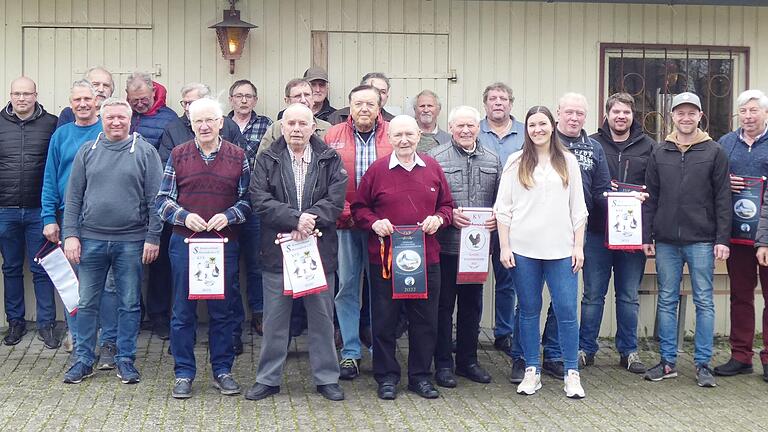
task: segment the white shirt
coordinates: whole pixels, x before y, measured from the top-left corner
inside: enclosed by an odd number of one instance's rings
[[[393,151],[391,154],[388,168],[391,170],[392,169],[399,165],[405,169],[410,172],[416,165],[423,166],[421,167],[426,167],[425,162],[419,157],[417,153],[414,153],[414,159],[415,163],[409,167],[406,166],[401,163]]]
[[[517,151],[509,157],[502,173],[499,190],[495,207],[498,223],[509,226],[509,243],[512,252],[529,258],[550,260],[571,257],[574,244],[574,235],[577,229],[586,223],[588,213],[585,202],[579,165],[574,155],[569,152],[565,153],[568,176],[568,186],[564,187],[561,178],[551,165],[536,167],[533,173],[534,186],[529,190],[519,182],[518,173],[522,151]]]

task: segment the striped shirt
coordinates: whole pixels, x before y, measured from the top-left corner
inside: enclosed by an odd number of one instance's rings
[[[370,165],[377,159],[376,150],[376,142],[375,138],[376,132],[375,124],[373,130],[371,130],[367,140],[355,129],[354,133],[355,139],[355,150],[356,154],[355,161],[355,166],[356,184],[359,185],[362,178]]]
[[[307,172],[311,161],[311,149],[309,144],[307,144],[301,157],[302,158],[297,158],[294,152],[288,148],[292,168],[296,187],[298,210],[302,211],[302,200]]]

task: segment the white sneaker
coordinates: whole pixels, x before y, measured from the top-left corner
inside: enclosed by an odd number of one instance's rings
[[[525,369],[525,374],[522,382],[518,385],[517,390],[518,394],[532,395],[538,390],[542,387],[541,382],[541,377],[536,368],[532,366]]]
[[[585,392],[581,384],[580,379],[580,375],[578,371],[570,369],[567,375],[564,380],[565,384],[564,388],[567,398],[580,399],[585,397]]]

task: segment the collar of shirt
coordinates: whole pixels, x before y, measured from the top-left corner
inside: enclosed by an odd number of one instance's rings
[[[426,167],[425,162],[419,157],[418,153],[414,153],[415,164],[409,168],[402,164],[397,157],[394,151],[390,154],[389,169],[392,169],[399,165],[408,171],[410,171],[417,165],[422,167]]]
[[[213,160],[216,156],[220,149],[222,143],[222,139],[219,135],[216,149],[209,154],[211,155],[206,155],[200,145],[197,139],[194,140],[196,146],[200,154],[204,161],[208,162]]]
[[[300,160],[297,160],[296,155],[292,150],[288,147],[290,157],[293,164],[298,164],[301,162],[308,165],[311,161],[311,149],[309,143],[306,145]]]
[[[757,142],[761,138],[768,132],[768,123],[766,123],[763,130],[759,135],[754,138],[753,143]],[[739,137],[741,141],[746,142],[744,133],[743,128],[740,128],[739,133]]]
[[[514,117],[510,115],[509,117],[510,119],[509,125],[505,133],[504,132],[504,137],[511,134],[516,134],[519,132],[515,128],[515,121]],[[488,118],[482,119],[480,123],[480,128],[481,132],[486,133],[494,133],[490,125]]]

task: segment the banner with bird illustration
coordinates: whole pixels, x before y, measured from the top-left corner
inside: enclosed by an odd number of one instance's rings
[[[457,270],[456,284],[482,284],[487,280],[490,258],[491,231],[486,226],[487,222],[492,218],[493,212],[491,208],[463,208],[462,212],[470,221],[470,225],[461,229],[460,234],[460,245]]]

